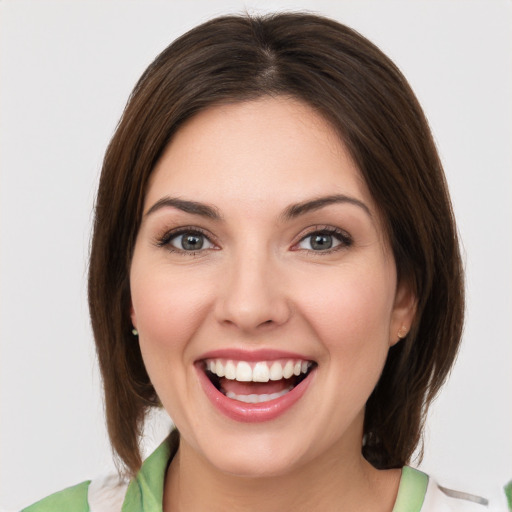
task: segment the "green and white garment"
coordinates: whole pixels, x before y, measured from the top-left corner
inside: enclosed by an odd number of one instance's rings
[[[173,443],[168,439],[157,448],[145,461],[136,477],[129,482],[123,481],[116,476],[109,476],[82,483],[51,495],[26,508],[21,512],[162,512],[163,488],[166,469],[175,451],[172,447]],[[426,474],[405,465],[402,472],[398,493],[393,512],[507,512],[512,509],[508,507],[505,492],[501,497],[501,503],[491,503],[486,499],[441,487]]]

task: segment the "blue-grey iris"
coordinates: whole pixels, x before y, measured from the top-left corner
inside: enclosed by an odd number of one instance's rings
[[[311,248],[314,250],[321,250],[330,249],[333,244],[333,238],[331,235],[323,234],[317,234],[311,237]]]

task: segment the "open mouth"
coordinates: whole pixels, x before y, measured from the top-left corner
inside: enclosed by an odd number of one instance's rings
[[[253,362],[229,360],[216,358],[203,360],[205,373],[215,388],[228,398],[242,402],[252,404],[267,402],[284,396],[309,376],[312,370],[316,367],[316,363],[312,361],[293,359],[283,359],[268,361],[257,361]]]

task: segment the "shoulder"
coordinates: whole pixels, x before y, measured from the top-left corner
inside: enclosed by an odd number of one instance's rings
[[[128,485],[128,482],[119,478],[118,474],[112,474],[81,483],[53,494],[20,511],[22,512],[110,512],[121,511],[122,506]]]
[[[90,481],[86,481],[53,494],[45,498],[22,510],[22,512],[89,512],[88,499],[88,493]]]
[[[508,508],[504,492],[492,492],[483,496],[476,495],[469,492],[451,489],[443,486],[437,482],[434,478],[429,477],[429,479],[421,512],[508,512]]]
[[[450,489],[439,484],[435,479],[416,469],[406,466],[402,470],[402,475],[393,512],[512,512],[507,503],[507,496],[503,489],[497,488],[484,497],[463,491]]]
[[[20,512],[119,512],[123,509],[138,512],[151,503],[156,510],[161,509],[165,472],[170,460],[174,455],[177,449],[179,439],[176,429],[170,435],[144,462],[136,476],[131,480],[121,478],[118,474],[111,474],[88,481],[82,483],[51,495],[24,509]]]
[[[430,478],[421,512],[431,512],[435,511],[444,512],[488,512],[489,499],[465,492],[449,489],[438,484],[434,479]]]

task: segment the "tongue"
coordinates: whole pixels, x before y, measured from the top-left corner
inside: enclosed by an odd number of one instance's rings
[[[225,378],[220,378],[220,387],[225,393],[230,392],[239,395],[262,394],[270,394],[282,391],[295,384],[293,378],[287,379],[283,379],[276,381],[270,381],[266,383],[252,382],[241,382],[234,380],[229,380]]]

